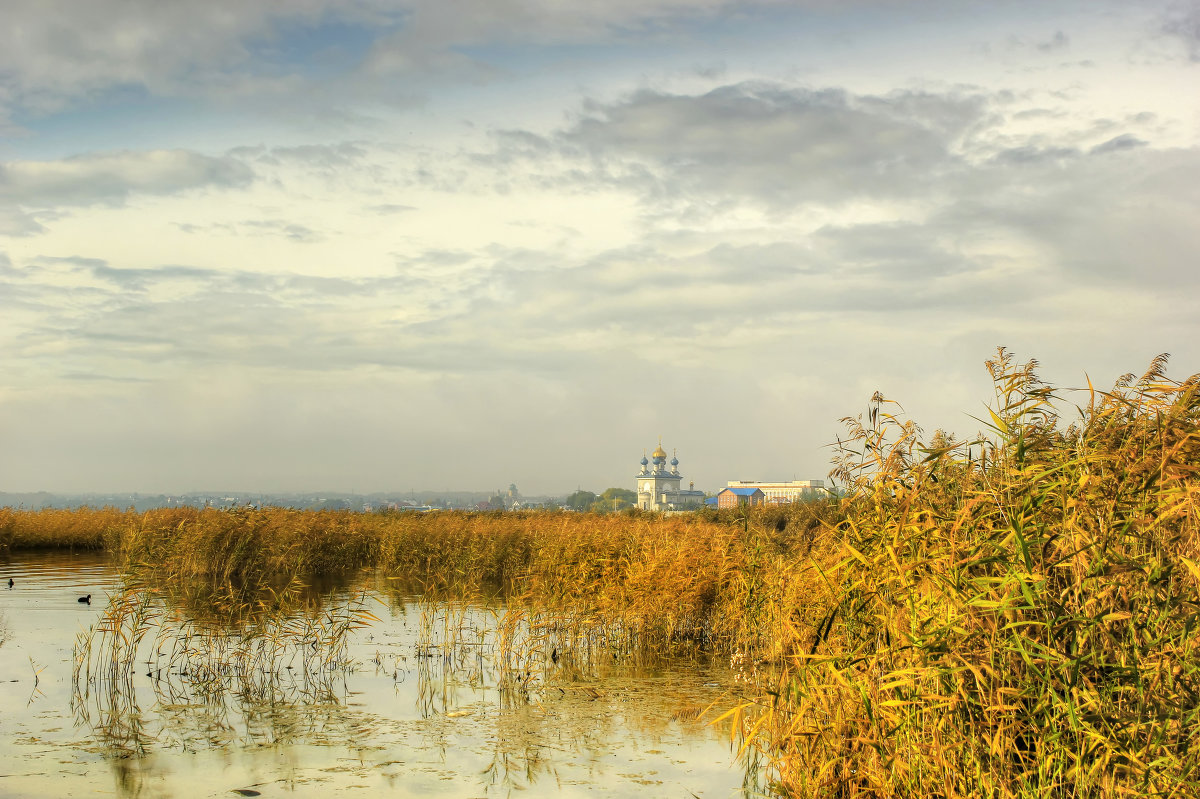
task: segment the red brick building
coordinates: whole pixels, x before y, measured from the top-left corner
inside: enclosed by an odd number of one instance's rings
[[[759,488],[737,487],[739,488],[726,488],[717,494],[717,504],[719,508],[730,508],[745,505],[760,506],[765,504],[765,493]]]

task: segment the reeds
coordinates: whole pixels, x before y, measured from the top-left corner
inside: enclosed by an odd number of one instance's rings
[[[131,511],[120,511],[114,508],[42,509],[34,511],[0,507],[0,551],[40,549],[76,549],[91,550],[112,549],[115,538],[137,514]]]
[[[1110,393],[1091,390],[1073,425],[1060,424],[1060,395],[1037,379],[1034,363],[1017,366],[1003,349],[989,365],[998,396],[980,440],[958,443],[938,434],[925,445],[916,426],[891,412],[895,406],[877,395],[864,419],[847,419],[849,438],[841,444],[837,473],[847,483],[846,520],[831,531],[841,539],[838,558],[820,568],[819,579],[829,592],[815,627],[798,622],[791,630],[793,647],[742,711],[748,741],[769,755],[780,792],[800,796],[1024,796],[1053,797],[1195,795],[1200,789],[1200,750],[1192,740],[1200,725],[1200,570],[1197,566],[1200,452],[1198,379],[1167,381],[1162,357],[1139,379],[1128,375]]]
[[[93,728],[108,749],[129,754],[145,754],[151,740],[139,706],[135,678],[146,677],[158,706],[172,710],[197,709],[215,718],[228,716],[233,704],[239,716],[249,720],[267,709],[307,707],[341,702],[345,675],[356,665],[349,655],[349,635],[379,619],[368,609],[365,595],[321,607],[303,607],[301,586],[292,583],[279,592],[260,585],[256,601],[247,603],[245,591],[229,595],[198,617],[189,612],[190,603],[167,595],[150,584],[131,577],[109,600],[101,620],[77,636],[74,652],[73,705],[81,722]],[[227,729],[227,725],[213,723],[213,729]]]
[[[983,433],[968,442],[922,431],[881,394],[873,398],[864,417],[850,418],[834,464],[841,497],[790,506],[665,517],[653,514],[303,512],[274,509],[0,513],[0,535],[9,546],[37,546],[49,541],[97,541],[158,589],[198,576],[234,606],[270,581],[369,568],[463,602],[483,596],[503,597],[493,666],[515,693],[541,690],[547,658],[594,663],[594,656],[724,652],[739,671],[740,698],[726,715],[780,793],[798,796],[879,796],[1110,797],[1200,794],[1200,748],[1191,741],[1200,726],[1200,379],[1168,380],[1160,357],[1142,377],[1126,376],[1111,391],[1084,390],[1078,407],[1038,379],[1034,363],[1018,364],[1002,350],[988,365],[997,390]],[[471,632],[463,616],[446,616],[430,644],[470,674]]]

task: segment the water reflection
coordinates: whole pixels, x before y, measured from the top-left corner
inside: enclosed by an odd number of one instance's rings
[[[332,602],[306,600],[297,582],[282,589],[260,585],[252,593],[243,586],[214,591],[208,585],[169,591],[136,579],[128,579],[109,598],[102,617],[75,640],[72,700],[78,723],[90,726],[97,738],[117,756],[144,755],[164,740],[189,752],[201,748],[304,742],[314,739],[314,709],[342,706],[348,691],[346,679],[356,664],[348,649],[353,632],[380,621],[367,607],[366,593]],[[146,721],[138,697],[147,695],[155,712],[153,722]],[[204,613],[196,613],[196,596],[208,596],[213,601]]]
[[[97,574],[93,564],[75,576],[68,598],[94,587],[94,609],[70,608],[56,598],[51,623],[34,630],[6,604],[14,638],[5,646],[0,679],[12,673],[14,646],[48,664],[41,707],[19,715],[7,710],[12,689],[0,683],[8,742],[0,742],[0,756],[25,768],[0,779],[0,795],[41,796],[96,789],[95,760],[107,761],[113,787],[120,796],[227,795],[230,790],[281,788],[298,795],[387,790],[398,795],[504,795],[522,789],[541,794],[728,796],[759,789],[751,770],[734,765],[726,736],[696,720],[697,711],[718,698],[729,674],[704,658],[641,660],[625,633],[585,619],[539,614],[513,603],[436,602],[402,591],[379,591],[374,576],[344,578],[318,591],[306,586],[278,602],[285,588],[275,585],[276,598],[207,594],[199,587],[128,591],[109,568]],[[63,643],[72,629],[92,629],[91,650]],[[355,608],[366,608],[379,618],[367,627],[354,626]]]

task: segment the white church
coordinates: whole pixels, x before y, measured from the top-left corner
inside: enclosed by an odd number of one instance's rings
[[[689,483],[689,489],[681,490],[681,477],[678,467],[679,461],[674,454],[668,464],[661,440],[649,459],[644,456],[641,460],[641,470],[637,476],[638,507],[644,510],[663,511],[689,509],[694,509],[703,505],[705,496],[702,491],[694,490],[694,483]]]

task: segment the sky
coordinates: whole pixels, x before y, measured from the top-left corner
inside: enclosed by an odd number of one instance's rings
[[[634,486],[641,456],[661,442],[696,488],[716,492],[729,480],[824,479],[844,417],[860,414],[879,390],[925,430],[974,435],[995,396],[983,363],[1002,345],[1060,387],[1104,386],[1170,352],[1169,376],[1182,380],[1200,367],[1200,2],[1154,1],[658,0],[205,0],[0,0],[0,491],[104,492],[488,490],[514,483],[527,495]]]

